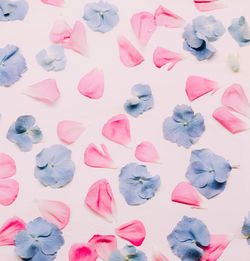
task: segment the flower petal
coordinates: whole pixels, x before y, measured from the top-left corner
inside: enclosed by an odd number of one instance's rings
[[[70,26],[66,23],[67,22],[63,20],[59,20],[55,22],[50,32],[50,36],[49,34],[50,39],[53,43],[60,44],[66,44],[69,40],[71,36],[72,32],[72,30]]]
[[[152,261],[168,261],[170,260],[161,253],[159,252],[154,252],[152,257]]]
[[[15,175],[16,171],[16,165],[14,160],[8,155],[4,153],[0,153],[0,179],[7,178],[12,176]]]
[[[137,145],[135,152],[135,157],[139,160],[143,162],[156,162],[159,160],[159,156],[158,152],[155,147],[151,142],[144,141]]]
[[[70,249],[69,254],[69,261],[96,261],[97,257],[97,254],[95,250],[87,244],[80,244],[76,243],[78,244],[73,244]]]
[[[62,6],[64,4],[64,0],[41,0],[43,3],[56,6]]]
[[[19,190],[19,183],[16,181],[12,179],[8,179],[6,180],[0,180],[0,204],[6,206],[12,204],[15,200],[18,194]]]
[[[197,9],[202,12],[210,11],[223,8],[225,6],[217,0],[194,0],[194,3]]]

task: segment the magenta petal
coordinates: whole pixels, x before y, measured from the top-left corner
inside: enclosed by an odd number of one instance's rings
[[[112,141],[125,146],[129,144],[131,141],[130,126],[129,121],[126,115],[122,114],[118,114],[120,115],[117,115],[108,120],[103,127],[102,132],[103,136]]]
[[[115,236],[113,235],[94,235],[89,241],[88,243],[92,248],[96,250],[98,256],[104,260],[106,261],[110,259],[109,258],[112,252],[117,249],[117,241]]]
[[[132,244],[136,246],[140,246],[143,242],[145,238],[146,234],[146,231],[144,226],[142,222],[138,220],[133,220],[121,226],[116,229],[116,234],[120,237],[128,241]]]
[[[92,99],[98,99],[102,97],[103,96],[104,88],[104,75],[102,70],[96,68],[94,69],[82,77],[78,85],[78,89],[79,91],[82,95]]]
[[[130,67],[134,67],[142,63],[144,60],[143,56],[139,53],[139,52],[125,37],[121,36],[117,38],[118,42],[119,48],[120,59],[122,63],[126,66]]]
[[[18,194],[19,190],[19,186],[18,182],[12,179],[9,179],[5,180],[0,180],[0,204],[1,204],[5,206],[9,205],[14,202]]]
[[[190,101],[192,101],[210,92],[214,92],[218,89],[218,85],[217,82],[211,80],[198,76],[189,76],[186,81],[186,93]]]
[[[227,107],[249,118],[250,118],[250,104],[247,97],[246,96],[242,86],[241,86],[237,84],[234,84],[227,88],[222,97],[222,104]]]
[[[190,183],[186,182],[182,182],[178,184],[177,185],[172,192],[171,199],[172,201],[184,204],[195,206],[200,206],[201,202],[201,200],[197,191]]]
[[[152,261],[168,261],[170,260],[161,253],[159,252],[154,252],[152,257]]]
[[[2,226],[0,229],[0,246],[4,246],[13,245],[15,244],[14,240],[17,233],[25,229],[25,222],[21,219],[17,217],[13,217],[13,218],[8,219]]]
[[[146,45],[150,39],[152,35],[156,29],[156,26],[154,17],[151,13],[147,12],[139,12],[141,13],[134,14],[131,19],[131,24],[134,31],[139,41],[142,45]]]
[[[97,254],[95,250],[87,244],[73,244],[70,249],[69,254],[69,261],[96,261],[97,257]]]
[[[52,28],[51,32],[50,33],[50,40],[54,43],[60,44],[64,44],[68,43],[69,40],[71,36],[72,32],[72,30],[70,26],[63,20],[58,20],[60,21],[56,21]]]
[[[197,9],[202,12],[210,11],[223,8],[225,6],[217,0],[194,0],[194,3]]]
[[[155,16],[156,24],[159,26],[163,26],[173,28],[182,27],[185,21],[179,16],[175,14],[166,8],[162,6],[159,6],[157,10],[155,12]]]
[[[160,68],[165,65],[169,63],[169,66],[167,70],[170,71],[175,65],[175,64],[183,59],[181,55],[177,53],[171,51],[161,47],[157,47],[155,51],[154,50],[153,59],[154,63],[156,67]]]
[[[2,179],[10,177],[14,175],[15,175],[16,171],[16,165],[14,160],[8,155],[4,153],[0,153],[0,179]]]
[[[243,121],[231,113],[228,109],[224,107],[220,107],[215,110],[213,114],[213,118],[217,120],[221,125],[229,131],[234,134],[237,133],[244,131],[248,129],[248,125]]]
[[[64,0],[41,0],[43,3],[52,5],[57,6],[62,6],[64,4]]]
[[[145,141],[143,142],[142,142],[138,145],[137,146],[135,152],[135,157],[139,160],[143,162],[157,162],[159,159],[159,155],[154,145],[150,142]]]
[[[64,203],[59,201],[47,200],[38,200],[37,203],[42,216],[43,217],[48,221],[58,226],[59,229],[63,229],[68,223],[70,218],[70,208]]]

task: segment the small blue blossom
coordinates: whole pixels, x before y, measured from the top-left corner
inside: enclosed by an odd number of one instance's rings
[[[69,183],[73,178],[75,170],[75,166],[71,158],[71,150],[67,149],[64,145],[54,145],[50,147],[43,149],[36,157],[35,177],[45,186],[49,186],[53,188],[57,188],[62,187]]]
[[[199,138],[205,130],[204,119],[200,113],[195,114],[191,107],[184,105],[177,105],[174,110],[172,117],[166,118],[163,124],[163,133],[165,139],[177,144],[178,146],[182,146],[188,148],[193,144],[197,142]]]
[[[176,226],[172,232],[168,235],[167,239],[172,250],[174,254],[184,261],[199,261],[202,256],[204,251],[202,247],[207,247],[210,242],[210,234],[206,226],[201,220],[184,216],[180,222]]]
[[[90,28],[94,31],[105,33],[111,30],[118,24],[119,20],[118,11],[117,7],[113,5],[106,2],[100,1],[96,3],[89,3],[85,5],[83,18],[87,23]]]
[[[12,142],[16,144],[19,148],[22,151],[26,152],[31,150],[32,148],[32,144],[34,144],[38,143],[42,140],[43,136],[41,131],[39,127],[35,124],[36,121],[34,117],[30,115],[25,115],[17,118],[16,122],[13,123],[10,127],[7,134],[7,139]]]
[[[237,18],[233,19],[232,23],[229,27],[228,30],[233,38],[238,42],[239,46],[241,46],[242,47],[250,44],[250,30],[247,22],[244,16],[239,17],[241,18]]]
[[[16,235],[15,240],[15,251],[18,256],[24,260],[35,261],[50,261],[55,260],[58,251],[64,243],[64,241],[61,230],[55,225],[54,225],[39,217],[34,220],[30,222],[26,225],[26,229],[21,231]]]
[[[136,247],[130,245],[126,245],[122,250],[114,250],[111,254],[108,260],[109,261],[147,261],[147,258],[144,252],[137,250]]]
[[[62,46],[58,45],[52,45],[48,47],[48,51],[44,49],[39,52],[36,56],[37,62],[47,71],[59,71],[64,70],[64,69],[66,65],[66,58],[64,53],[64,49]]]
[[[138,84],[132,87],[132,93],[134,97],[126,101],[124,108],[128,114],[129,114],[134,117],[137,117],[144,112],[153,108],[154,104],[154,102],[150,86],[141,84]]]
[[[245,217],[243,226],[241,232],[246,238],[247,240],[247,242],[250,246],[250,212],[249,212],[247,217]]]
[[[0,3],[0,21],[6,21],[23,20],[25,17],[29,8],[28,4],[26,0],[19,0],[15,1],[7,0],[1,0]]]
[[[155,196],[155,193],[158,189],[160,185],[160,178],[158,175],[153,177],[149,173],[146,166],[135,163],[130,163],[122,168],[119,177],[119,188],[121,193],[124,197],[128,205],[140,205],[144,203],[148,200]]]

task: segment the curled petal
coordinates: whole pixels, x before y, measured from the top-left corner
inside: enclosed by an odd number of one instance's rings
[[[0,153],[0,177],[1,179],[10,177],[14,175],[15,175],[16,171],[16,165],[14,160],[8,155],[4,153]]]
[[[139,160],[143,162],[156,162],[159,160],[159,156],[158,152],[155,147],[151,142],[143,141],[145,142],[142,142],[138,145],[137,146],[135,152],[135,157]]]
[[[116,229],[116,234],[120,237],[128,241],[132,244],[136,246],[140,246],[143,242],[145,238],[146,234],[146,231],[144,226],[142,222],[138,220],[133,220],[121,226]]]
[[[197,9],[202,12],[210,11],[223,8],[225,6],[217,0],[194,0],[194,3]]]
[[[159,252],[154,252],[152,257],[152,261],[168,261],[170,260],[161,253]]]
[[[97,257],[97,254],[95,250],[87,244],[80,244],[76,243],[78,244],[73,244],[70,249],[69,254],[69,261],[96,261]]]
[[[49,35],[50,39],[53,43],[59,44],[63,44],[64,45],[68,43],[72,33],[72,30],[70,26],[63,20],[60,20],[56,21],[51,30]]]
[[[12,204],[15,200],[18,194],[19,190],[19,183],[16,181],[12,179],[8,179],[6,180],[0,180],[0,204],[6,206]]]
[[[56,6],[62,6],[64,4],[64,0],[41,0],[43,3]]]

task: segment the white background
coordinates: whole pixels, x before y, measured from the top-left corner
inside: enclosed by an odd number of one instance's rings
[[[249,84],[250,80],[249,65],[250,47],[239,48],[227,31],[214,45],[218,51],[211,60],[200,62],[182,49],[182,29],[158,28],[145,49],[140,47],[131,29],[130,19],[133,14],[140,11],[148,11],[153,13],[160,4],[165,6],[189,22],[200,14],[194,6],[192,0],[109,0],[119,8],[120,24],[107,34],[93,32],[86,26],[90,55],[86,58],[70,50],[65,50],[68,62],[65,70],[61,72],[46,72],[36,63],[35,56],[40,50],[50,45],[48,34],[55,20],[63,18],[72,26],[76,19],[81,20],[84,4],[90,2],[86,0],[68,0],[63,9],[43,4],[38,0],[29,0],[30,9],[24,21],[0,23],[0,47],[10,43],[19,46],[27,60],[28,70],[19,82],[9,88],[0,87],[0,111],[2,115],[0,123],[0,150],[15,158],[18,173],[13,177],[20,182],[20,190],[17,200],[9,207],[0,206],[0,225],[10,217],[17,216],[28,222],[40,215],[35,200],[42,199],[51,199],[63,201],[71,207],[71,219],[69,224],[63,231],[66,245],[58,252],[57,261],[68,261],[68,251],[72,243],[86,242],[95,234],[113,234],[116,227],[133,219],[140,219],[145,225],[148,234],[141,248],[151,261],[152,249],[158,249],[172,261],[179,260],[172,253],[165,238],[184,214],[202,219],[212,234],[234,234],[239,232],[244,218],[250,209],[250,132],[233,135],[223,128],[210,115],[220,104],[220,98],[225,88],[234,83],[241,83],[250,98]],[[232,165],[240,165],[240,170],[233,170],[225,190],[222,194],[206,203],[206,210],[196,210],[180,204],[172,203],[170,199],[171,193],[176,184],[185,180],[185,172],[188,165],[191,149],[208,148],[229,160]],[[172,114],[173,108],[178,104],[190,104],[184,91],[186,78],[190,75],[200,75],[219,82],[221,88],[216,94],[203,97],[191,104],[194,110],[203,114],[206,125],[206,131],[198,143],[188,150],[164,140],[162,136],[162,125],[164,118]],[[67,119],[80,121],[88,125],[87,129],[77,142],[69,147],[72,151],[72,156],[76,166],[76,172],[73,181],[65,187],[60,189],[44,188],[34,177],[35,155],[43,148],[60,142],[56,134],[56,128],[58,121]],[[160,174],[162,183],[161,188],[153,199],[141,206],[128,206],[118,190],[118,182],[119,168],[128,163],[136,161],[134,154],[134,147],[144,139],[154,143],[160,154],[162,164],[147,164],[152,175]],[[138,83],[145,83],[151,86],[155,102],[155,108],[136,119],[129,116],[132,135],[132,150],[106,140],[101,134],[102,125],[111,117],[120,113],[124,113],[123,104],[130,95],[131,86]],[[115,223],[109,223],[89,211],[84,205],[84,199],[88,189],[96,180],[105,178],[110,182],[117,205],[117,217]],[[22,152],[5,138],[9,126],[18,116],[27,114],[34,115],[44,134],[43,142],[34,146],[31,152],[26,153]],[[56,78],[62,96],[54,106],[47,106],[22,94],[22,90],[28,86],[47,78]],[[105,93],[101,100],[91,100],[78,94],[77,85],[80,78],[95,67],[103,68],[105,75]],[[114,170],[89,168],[83,164],[83,152],[90,142],[106,144],[118,168]],[[126,68],[120,63],[116,38],[120,34],[126,36],[143,54],[145,62],[134,68]],[[233,18],[245,15],[250,25],[250,2],[246,0],[227,0],[227,8],[210,12],[228,28]],[[152,55],[157,45],[185,55],[185,60],[176,65],[169,73],[166,68],[158,69],[153,65]],[[250,261],[250,246],[242,239],[234,239],[219,260],[226,261]],[[240,54],[241,72],[236,74],[230,71],[226,63],[226,58],[229,52]],[[18,260],[14,253],[14,247],[0,247],[0,261],[11,261]],[[119,249],[127,243],[118,239]]]

